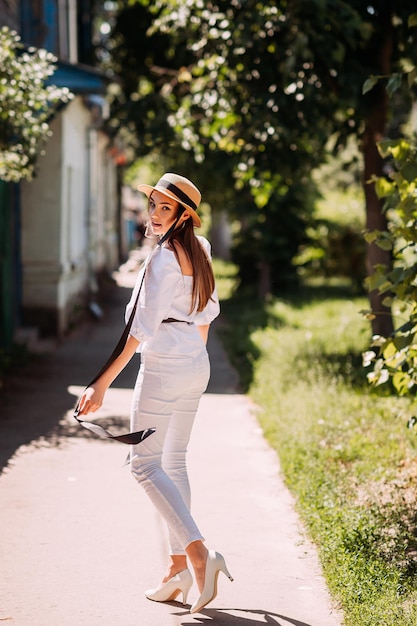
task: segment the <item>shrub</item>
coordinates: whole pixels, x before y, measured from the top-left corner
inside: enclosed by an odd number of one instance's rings
[[[57,105],[70,99],[71,95],[68,89],[45,84],[46,80],[54,74],[55,68],[53,64],[56,59],[52,54],[44,50],[31,48],[25,51],[18,34],[4,26],[0,31],[0,178],[6,181],[17,182],[23,179],[29,180],[33,177],[37,157],[51,134],[49,122]]]

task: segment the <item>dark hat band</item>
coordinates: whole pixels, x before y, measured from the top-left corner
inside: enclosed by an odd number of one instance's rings
[[[197,206],[193,200],[184,192],[178,187],[172,183],[169,182],[162,179],[162,180],[158,181],[157,186],[166,188],[168,190],[174,193],[182,203],[189,205],[195,212],[197,210]]]

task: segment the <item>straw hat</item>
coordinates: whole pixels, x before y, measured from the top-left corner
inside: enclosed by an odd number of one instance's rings
[[[190,212],[194,226],[201,227],[201,221],[196,212],[201,200],[201,193],[191,181],[184,177],[174,173],[165,173],[154,186],[143,184],[138,185],[138,190],[146,194],[149,199],[153,189],[178,202],[186,209]]]

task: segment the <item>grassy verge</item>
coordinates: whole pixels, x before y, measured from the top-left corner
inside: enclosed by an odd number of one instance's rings
[[[405,427],[413,409],[411,401],[369,389],[361,362],[361,354],[368,346],[370,329],[358,312],[368,306],[365,298],[351,297],[348,288],[341,286],[312,286],[284,299],[274,299],[264,306],[246,296],[226,297],[233,280],[233,269],[217,263],[216,269],[226,325],[220,336],[231,359],[240,372],[242,385],[260,408],[259,419],[268,440],[278,453],[286,482],[296,497],[299,513],[317,546],[330,590],[344,612],[346,626],[415,626],[417,622],[417,517],[416,510],[417,474],[416,435]]]

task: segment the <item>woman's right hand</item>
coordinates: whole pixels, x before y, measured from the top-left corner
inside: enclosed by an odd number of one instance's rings
[[[105,390],[101,389],[99,385],[93,383],[93,385],[85,389],[79,400],[77,407],[78,411],[78,415],[86,415],[92,412],[96,411],[102,406]]]
[[[111,364],[101,376],[91,385],[85,389],[78,402],[77,407],[78,415],[86,415],[97,410],[102,406],[105,393],[108,388],[130,360],[135,353],[140,342],[130,334],[121,353]]]

